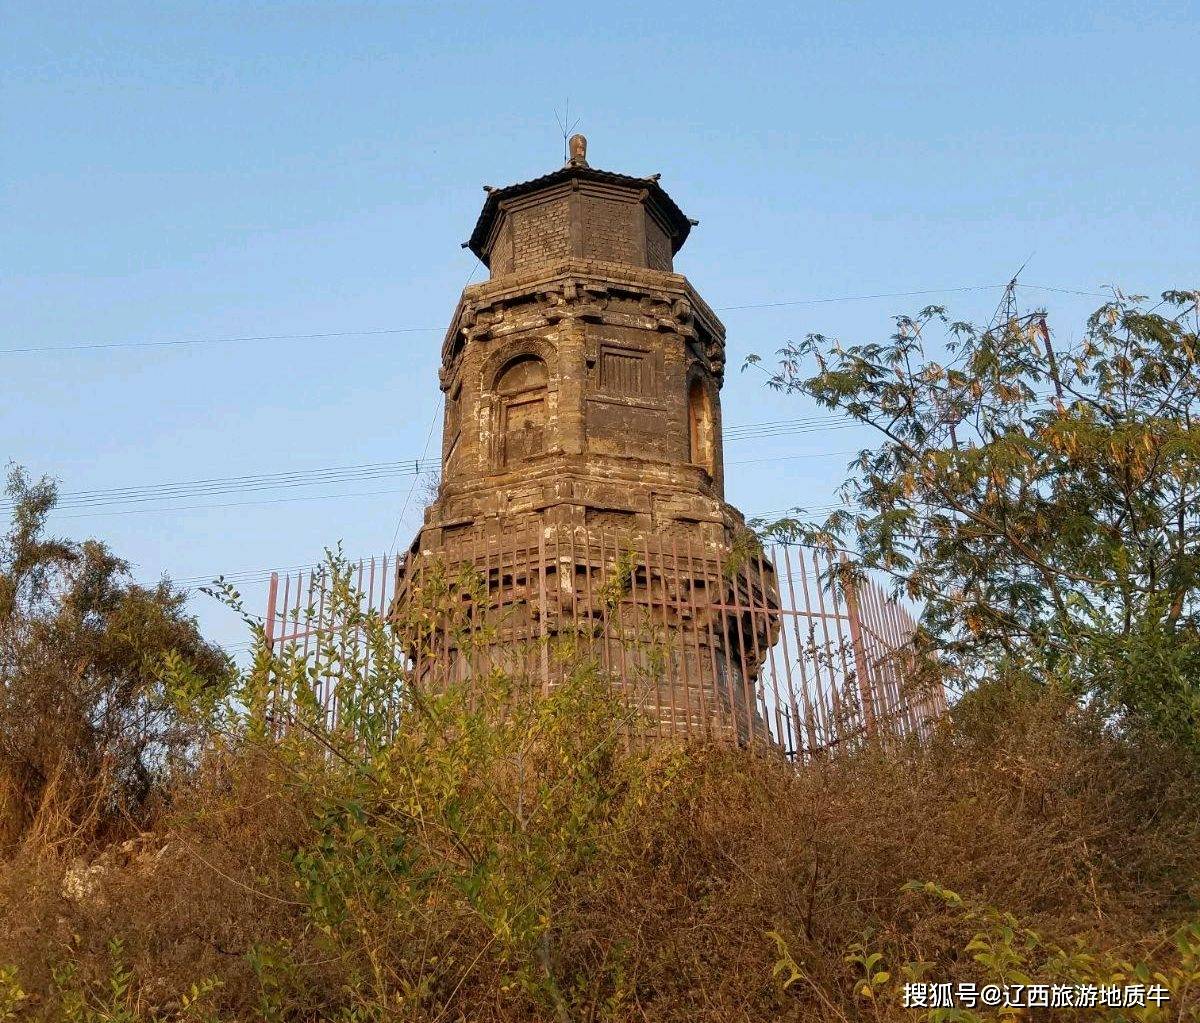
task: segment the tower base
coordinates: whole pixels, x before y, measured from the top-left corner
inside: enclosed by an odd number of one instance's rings
[[[413,663],[414,679],[421,687],[468,686],[492,670],[501,670],[533,689],[549,692],[582,663],[591,664],[617,687],[631,715],[621,726],[630,736],[712,739],[741,745],[772,741],[767,722],[769,697],[759,681],[760,670],[779,633],[780,607],[774,568],[748,531],[679,529],[657,532],[630,530],[619,533],[586,522],[585,508],[558,509],[558,521],[536,515],[491,520],[456,529],[423,529],[398,571],[392,612]]]

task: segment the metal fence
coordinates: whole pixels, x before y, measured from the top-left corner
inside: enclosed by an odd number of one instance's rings
[[[741,552],[688,537],[628,537],[538,523],[520,531],[476,531],[445,540],[435,555],[379,556],[350,565],[355,605],[391,621],[393,642],[412,683],[427,686],[467,684],[496,668],[529,681],[530,689],[550,690],[572,666],[588,659],[606,673],[638,715],[640,737],[674,736],[770,746],[796,761],[874,736],[921,734],[946,709],[943,687],[921,667],[911,645],[915,625],[909,613],[872,580],[845,587],[832,584],[834,561],[827,553],[792,545],[753,545]],[[276,652],[289,648],[304,658],[315,653],[321,633],[337,633],[342,649],[363,641],[357,628],[347,626],[345,605],[334,612],[328,571],[313,571],[271,576],[265,620],[266,640]],[[338,677],[323,680],[317,697],[333,717],[338,714]]]

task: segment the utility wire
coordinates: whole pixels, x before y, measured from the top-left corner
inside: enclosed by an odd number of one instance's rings
[[[198,510],[213,510],[229,508],[271,505],[294,502],[332,500],[354,497],[386,496],[405,492],[402,488],[368,492],[294,496],[272,499],[192,505],[177,505],[155,508],[122,509],[111,511],[94,511],[58,516],[62,519],[69,519],[138,514],[152,514],[166,512]]]
[[[141,341],[89,342],[52,346],[40,346],[0,349],[0,356],[46,354],[124,349],[144,349],[274,342],[303,342],[342,338],[362,338],[397,334],[437,332],[445,328],[437,326],[426,326],[308,333],[211,337]],[[864,301],[989,290],[1006,286],[1002,283],[897,292],[804,298],[714,307],[719,312]],[[1092,297],[1110,297],[1103,293],[1044,285],[1022,284],[1027,288]]]
[[[248,569],[223,574],[224,580],[237,584],[249,584],[268,581],[273,574],[285,575],[313,570],[319,567],[319,563],[309,563],[271,569]],[[779,462],[803,458],[844,456],[856,454],[852,449],[832,452],[805,452],[766,458],[726,461],[725,465],[755,464],[765,462]],[[172,581],[184,587],[210,582],[216,578],[214,574],[189,577],[182,577]],[[795,511],[795,505],[787,508],[756,512],[746,518],[760,518],[786,515]],[[809,507],[808,512],[830,511],[843,506],[837,503]],[[353,564],[368,560],[370,556],[346,559]]]
[[[243,585],[269,581],[271,575],[288,576],[317,570],[324,562],[308,562],[308,563],[272,569],[249,569],[231,573],[222,574],[221,578],[234,585]],[[796,510],[795,505],[786,508],[761,511],[746,515],[746,519],[763,518],[775,518],[793,514]],[[215,575],[190,576],[171,580],[178,586],[187,587],[204,584],[214,581]],[[828,512],[844,506],[835,503],[814,506],[804,509],[806,513]],[[345,558],[349,565],[369,564],[372,559],[381,558],[379,554]],[[389,550],[385,556],[396,557]],[[816,455],[824,455],[827,453],[810,453]],[[789,457],[807,457],[802,455]]]
[[[992,283],[968,286],[910,291],[906,292],[878,293],[862,295],[810,298],[759,303],[714,307],[714,311],[722,312],[769,308],[872,300],[888,298],[914,297],[941,294],[960,293],[994,289],[998,287],[1004,287],[1004,283],[996,284]]]
[[[410,459],[400,462],[317,469],[287,474],[272,474],[138,487],[63,494],[56,508],[67,509],[142,503],[152,501],[292,488],[418,474],[422,471],[420,460]],[[12,510],[12,504],[0,505],[0,510]]]
[[[394,548],[400,531],[417,486],[418,478],[414,475],[414,480],[404,501],[396,523],[391,543],[388,549],[390,553]],[[422,459],[426,458],[436,424],[439,410],[435,405],[421,456]],[[464,290],[470,283],[481,264],[474,261],[463,285]],[[564,147],[566,137],[564,131]]]
[[[56,515],[64,511],[76,513],[59,516],[66,518],[244,507],[310,500],[326,500],[344,497],[384,496],[405,491],[390,490],[314,495],[297,495],[259,500],[185,505],[173,503],[151,507],[135,506],[208,497],[286,491],[297,489],[412,476],[415,480],[407,492],[404,513],[415,491],[416,477],[440,472],[440,458],[429,459],[424,457],[416,459],[235,477],[68,493],[62,495],[55,508]],[[861,424],[849,418],[834,416],[809,418],[733,426],[724,431],[724,441],[733,444],[808,433],[848,429]],[[748,462],[770,462],[797,456],[772,456]],[[11,512],[13,504],[0,502],[0,513]],[[425,443],[427,452],[436,420],[436,413]],[[726,460],[727,465],[741,464],[736,460]]]
[[[71,492],[61,494],[55,511],[87,511],[92,509],[113,508],[134,511],[174,510],[182,506],[170,505],[164,508],[131,508],[155,502],[276,491],[409,476],[420,476],[439,471],[440,459],[428,459],[427,454],[437,418],[435,413],[428,432],[424,452],[420,458],[356,465],[323,467],[279,473],[264,473],[222,478],[210,478],[168,483]],[[724,432],[726,441],[737,442],[844,428],[855,424],[840,417],[810,417],[799,419],[733,426]],[[0,503],[0,512],[13,510],[12,502]],[[224,503],[189,507],[228,507]]]
[[[1025,282],[1018,282],[1017,288],[1025,288],[1073,295],[1087,297],[1112,299],[1113,295],[1110,293],[1073,289],[1035,284]]]
[[[440,327],[407,327],[403,328],[340,331],[302,334],[287,334],[139,341],[128,341],[72,344],[66,345],[0,349],[0,355],[24,355],[124,349],[138,349],[237,344],[241,343],[313,341],[337,338],[364,337],[438,331],[444,329]]]
[[[732,427],[722,432],[725,441],[735,441],[767,437],[821,429],[833,429],[858,425],[854,420],[839,416],[811,417],[806,419],[782,421],[773,423],[754,424],[738,427]]]
[[[388,549],[389,553],[394,550],[398,536],[406,515],[417,485],[418,479],[415,477],[398,516],[392,539]],[[422,453],[422,458],[426,457],[437,420],[437,411],[436,407],[431,421]]]

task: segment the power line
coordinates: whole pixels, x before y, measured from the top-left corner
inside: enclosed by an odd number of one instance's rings
[[[174,505],[160,508],[122,509],[111,511],[96,511],[58,516],[63,519],[69,519],[138,514],[148,514],[177,511],[206,510],[271,505],[285,503],[341,499],[351,497],[384,496],[406,492],[402,489],[387,490],[359,493],[345,493],[321,495],[307,495],[239,502],[192,505]]]
[[[396,523],[389,552],[394,548],[400,530],[417,487],[418,478],[415,474],[413,482],[404,501]],[[421,455],[422,460],[426,457],[438,416],[438,409],[435,405]],[[470,283],[481,264],[474,262],[463,286],[464,290]]]
[[[416,474],[421,472],[421,460],[407,459],[397,462],[323,468],[288,473],[264,474],[105,490],[76,492],[62,495],[55,508],[67,509],[143,503],[153,501],[283,489]],[[0,510],[12,510],[10,503],[0,506]]]
[[[416,488],[418,480],[415,476],[399,514],[391,543],[388,548],[389,552],[394,548],[400,531]],[[434,414],[431,420],[424,447],[422,451],[422,458],[426,457],[437,420],[437,409],[435,408]]]
[[[287,568],[265,569],[245,569],[223,575],[227,581],[238,583],[266,581],[274,571],[283,574],[311,569],[317,567],[313,562]],[[805,458],[839,457],[857,454],[855,450],[838,450],[840,451],[802,452],[785,455],[740,460],[726,461],[725,465],[759,464],[765,462],[781,462]],[[214,579],[215,575],[202,575],[173,580],[180,585],[188,585],[209,582]],[[760,512],[751,517],[761,517],[785,513],[794,509],[789,508]],[[839,505],[823,505],[809,510],[831,510]],[[350,558],[351,563],[356,563],[364,558]]]
[[[784,508],[759,511],[751,515],[746,515],[747,519],[758,519],[780,517],[792,515],[799,511],[806,513],[826,512],[845,507],[842,503],[829,503],[800,509],[797,505]]]
[[[63,493],[54,510],[85,513],[61,517],[75,518],[90,514],[116,514],[269,504],[283,501],[313,499],[304,494],[270,500],[200,505],[169,504],[163,507],[141,508],[135,506],[200,498],[292,490],[300,488],[423,475],[439,471],[440,459],[429,460],[423,451],[422,457],[388,462],[326,467],[275,473],[259,473],[232,477],[212,478]],[[840,417],[809,417],[800,419],[731,426],[724,434],[730,443],[844,428],[855,424]],[[436,412],[426,439],[426,453],[436,424]],[[12,511],[12,502],[0,503],[0,511]],[[118,509],[114,511],[99,511],[95,509]]]
[[[23,355],[125,349],[165,348],[172,347],[219,345],[244,343],[312,341],[339,338],[364,337],[438,331],[444,329],[440,327],[407,327],[366,330],[355,330],[300,334],[287,334],[139,341],[104,342],[6,349],[0,349],[0,355]]]
[[[154,507],[135,507],[160,502],[175,502],[197,498],[272,492],[410,476],[417,477],[438,472],[440,460],[423,458],[272,473],[66,493],[60,497],[54,512],[65,519],[107,515],[139,514],[258,506],[310,500],[325,500],[347,497],[385,496],[405,491],[390,490],[312,495],[297,495],[259,500],[195,504],[170,503]],[[731,426],[723,434],[727,442],[761,441],[784,436],[848,429],[859,425],[854,420],[835,416],[808,418]],[[769,462],[804,456],[772,456],[747,462]],[[0,512],[12,511],[13,504],[0,502]],[[415,489],[415,484],[407,490],[406,503],[410,501]],[[426,441],[426,451],[432,435],[432,425]],[[742,464],[737,460],[726,460],[727,465]],[[60,515],[63,511],[76,513]]]
[[[1111,299],[1113,295],[1106,293],[1034,284],[1026,282],[1019,282],[1018,287],[1073,295],[1087,297]]]
[[[913,297],[929,295],[959,293],[993,289],[1005,286],[1003,282],[999,284],[989,284],[900,292],[787,300],[759,303],[714,307],[718,312],[833,303],[840,302],[863,301],[890,298]]]
[[[173,339],[142,341],[88,342],[61,345],[0,349],[0,356],[46,354],[123,349],[137,349],[279,342],[302,342],[341,338],[360,338],[411,333],[437,332],[445,328],[436,326],[409,327],[304,333]],[[972,292],[1004,287],[1006,282],[898,292],[803,298],[714,307],[719,312],[825,304]],[[1022,284],[1027,288],[1092,297],[1109,297],[1102,293],[1044,285]]]
[[[742,465],[789,461],[795,459],[813,457],[833,457],[855,455],[859,453],[856,449],[832,452],[809,452],[789,455],[769,456],[751,459],[727,460],[723,463],[728,466],[735,465]]]
[[[237,585],[243,585],[269,581],[270,577],[275,574],[282,576],[313,571],[319,568],[324,562],[310,562],[302,564],[271,569],[248,569],[220,575],[227,582]],[[794,513],[797,507],[792,507],[762,511],[746,515],[746,519],[780,517]],[[180,586],[187,587],[215,581],[216,575],[201,575],[176,579],[172,581]],[[378,558],[382,555],[365,555],[345,558],[348,564],[354,566],[369,563],[372,557]],[[840,504],[824,504],[805,509],[806,513],[828,512],[844,506]],[[814,456],[840,453],[808,453]],[[797,455],[788,457],[807,457],[807,455]],[[397,557],[388,551],[386,556]]]
[[[722,433],[725,441],[736,441],[767,438],[776,436],[820,430],[839,429],[859,425],[853,420],[838,416],[832,417],[813,417],[808,419],[749,425],[741,427],[732,427]]]

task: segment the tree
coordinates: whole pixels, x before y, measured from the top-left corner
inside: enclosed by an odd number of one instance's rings
[[[854,570],[886,571],[910,598],[922,603],[924,639],[964,681],[1001,667],[1041,680],[1059,679],[1128,718],[1148,719],[1175,735],[1197,742],[1200,708],[1200,443],[1191,431],[1200,406],[1196,291],[1169,291],[1155,306],[1118,292],[1089,318],[1079,343],[1057,349],[1043,312],[1013,318],[987,329],[950,321],[940,306],[899,318],[888,341],[848,347],[818,334],[784,346],[771,387],[805,395],[878,431],[880,446],[860,452],[842,492],[846,505],[817,527],[792,518],[773,524],[774,533],[847,550]],[[929,356],[927,338],[936,327],[948,331],[943,362]]]
[[[34,833],[48,840],[89,837],[122,820],[136,822],[162,775],[186,757],[200,731],[164,680],[218,688],[228,680],[229,657],[201,637],[194,619],[185,612],[186,595],[164,580],[150,589],[131,582],[128,565],[95,539],[77,543],[46,536],[46,520],[56,501],[56,488],[47,479],[33,484],[19,468],[11,468],[6,485],[12,508],[12,529],[0,539],[0,846]]]

